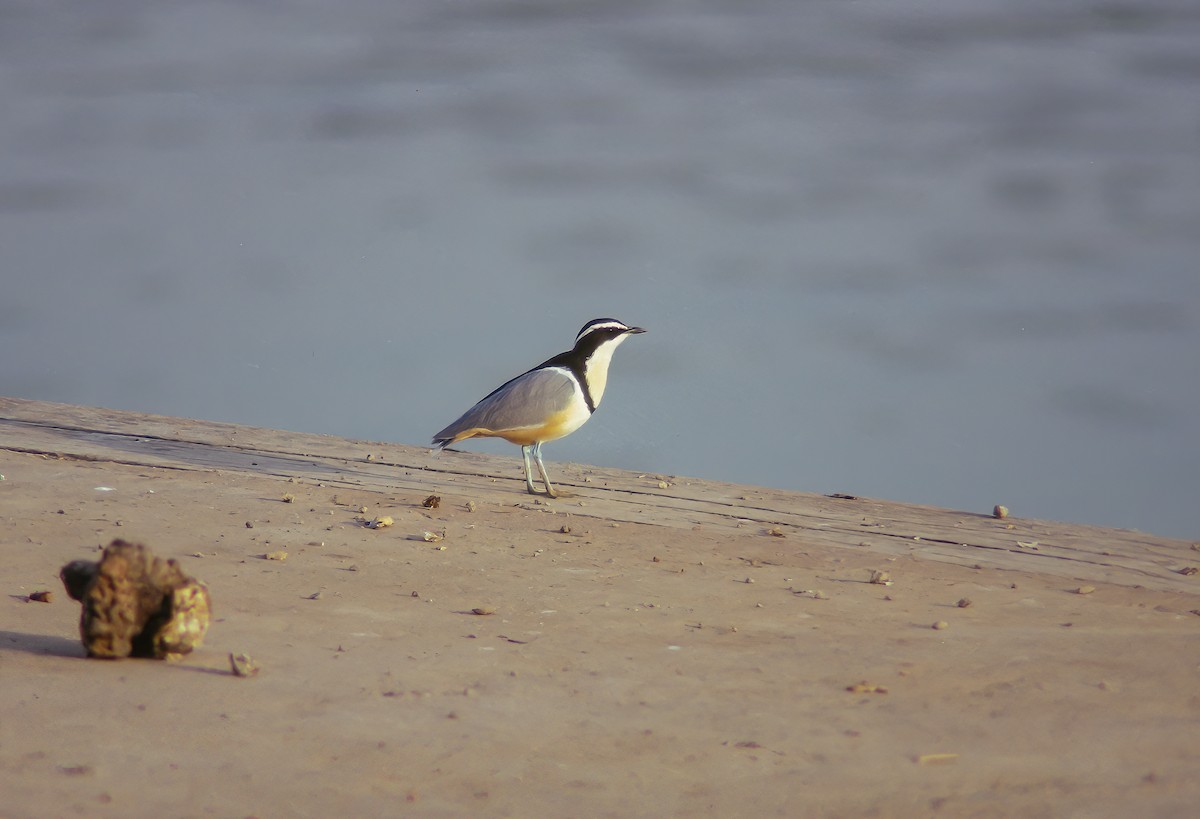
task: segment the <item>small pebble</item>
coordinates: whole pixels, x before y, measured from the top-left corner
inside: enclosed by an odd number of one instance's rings
[[[846,687],[846,690],[852,693],[864,693],[887,694],[889,690],[885,687],[880,685],[870,683],[866,680]]]
[[[941,621],[939,620],[932,624],[932,628],[935,630],[942,630],[948,628],[949,624],[945,621]]]
[[[258,674],[260,669],[250,656],[246,654],[237,654],[229,653],[229,659],[232,671],[235,676],[245,678],[254,676]]]

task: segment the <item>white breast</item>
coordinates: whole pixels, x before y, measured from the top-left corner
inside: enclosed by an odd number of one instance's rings
[[[606,387],[608,371],[614,351],[628,336],[624,335],[619,335],[601,344],[586,361],[585,365],[584,374],[594,407],[598,407]]]

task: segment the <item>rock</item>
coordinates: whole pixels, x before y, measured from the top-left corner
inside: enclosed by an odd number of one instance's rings
[[[239,654],[229,653],[229,659],[232,673],[237,677],[246,678],[256,676],[260,669],[257,663],[248,655],[243,653]]]
[[[184,573],[175,560],[160,560],[145,546],[116,539],[106,548],[99,562],[76,560],[63,566],[60,576],[70,597],[82,603],[80,626],[81,639],[88,656],[99,658],[147,657],[160,659],[189,653],[201,644],[210,622],[211,605],[207,586]]]

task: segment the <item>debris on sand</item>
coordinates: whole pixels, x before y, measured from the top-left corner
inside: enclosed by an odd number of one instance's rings
[[[70,597],[82,603],[80,630],[83,645],[89,657],[105,658],[142,657],[161,659],[187,654],[200,645],[209,625],[211,605],[207,586],[185,574],[175,560],[158,559],[146,546],[116,539],[106,548],[100,561],[76,560],[63,566],[60,576]]]
[[[852,693],[863,693],[888,694],[888,690],[885,686],[870,683],[866,681],[861,682],[847,686],[846,690]]]
[[[958,760],[959,754],[955,753],[932,753],[928,754],[922,754],[917,756],[914,761],[920,765],[931,765],[952,763]]]
[[[808,597],[819,600],[826,600],[830,599],[828,594],[821,590],[804,589],[804,590],[789,589],[793,595]]]
[[[247,654],[239,654],[229,653],[229,660],[232,672],[236,677],[246,678],[256,676],[260,669],[256,662]]]

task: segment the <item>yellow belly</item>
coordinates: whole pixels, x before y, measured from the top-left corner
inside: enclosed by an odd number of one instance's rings
[[[551,416],[540,425],[512,429],[496,430],[484,428],[474,428],[455,435],[454,442],[474,437],[498,437],[520,446],[553,440],[566,436],[580,427],[590,417],[588,412],[581,413],[565,410]]]

